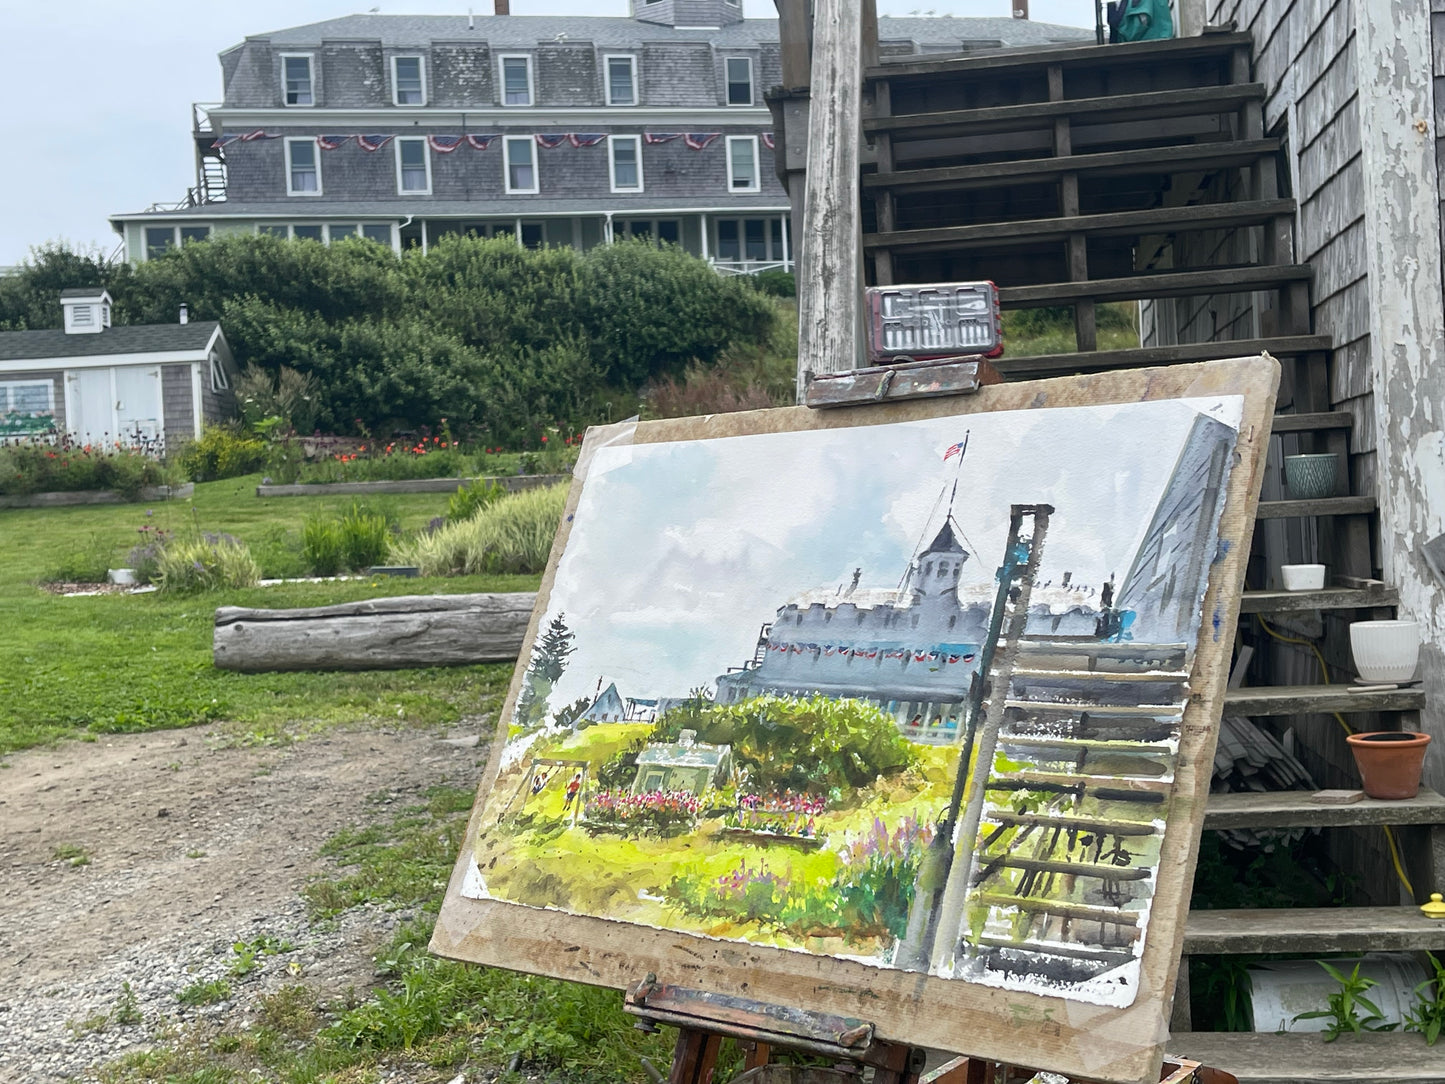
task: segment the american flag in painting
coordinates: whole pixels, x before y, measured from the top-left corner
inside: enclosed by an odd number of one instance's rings
[[[350,135],[317,135],[316,140],[318,145],[321,149],[329,151],[338,149],[352,138]]]
[[[436,153],[447,154],[454,152],[463,142],[463,136],[445,135],[429,135],[427,139],[428,144]]]
[[[682,138],[683,133],[646,133],[643,140],[649,145],[662,144]]]
[[[602,142],[606,137],[606,133],[572,133],[567,137],[574,147],[592,147]]]
[[[685,133],[684,138],[685,145],[694,150],[700,150],[704,149],[717,139],[721,133],[713,132],[711,133]]]
[[[373,135],[357,135],[356,138],[359,145],[368,152],[378,151],[392,141],[394,135],[371,134]]]
[[[496,140],[498,136],[494,134],[469,134],[465,137],[468,144],[475,149],[480,150],[486,150],[492,142]]]
[[[560,146],[568,140],[568,135],[565,133],[539,133],[535,135],[536,144],[548,149],[554,149]]]
[[[945,462],[955,455],[961,454],[966,447],[967,440],[953,444],[944,451],[943,459]]]

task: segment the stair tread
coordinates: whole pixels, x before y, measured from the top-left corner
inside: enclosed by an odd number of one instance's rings
[[[1296,591],[1246,591],[1241,596],[1241,613],[1276,613],[1336,609],[1391,607],[1398,604],[1398,593],[1396,589],[1383,583],[1375,588],[1327,587],[1318,590]]]
[[[1275,414],[1272,420],[1272,432],[1277,433],[1305,431],[1324,429],[1352,429],[1355,417],[1352,412],[1345,410],[1337,411],[1312,412],[1288,414]]]
[[[1231,909],[1190,911],[1185,932],[1185,954],[1330,952],[1362,950],[1381,951],[1445,950],[1445,921],[1428,918],[1414,906],[1289,909]]]
[[[965,128],[970,135],[986,131],[1019,131],[1051,126],[1055,118],[1068,117],[1084,123],[1101,123],[1110,118],[1141,120],[1219,112],[1265,98],[1266,88],[1262,83],[1246,83],[1139,92],[1107,96],[1031,102],[996,106],[865,118],[862,125],[865,132],[889,132],[896,141],[923,133]]]
[[[1359,514],[1365,514],[1375,511],[1376,501],[1374,496],[1361,496],[1338,496],[1309,500],[1295,500],[1261,501],[1258,506],[1257,518],[1283,518]]]
[[[994,360],[993,364],[1007,380],[1056,375],[1062,372],[1093,371],[1157,366],[1234,357],[1254,356],[1267,352],[1277,358],[1330,351],[1332,345],[1329,336],[1303,335],[1178,345],[1012,357],[1005,356]]]
[[[1205,829],[1220,830],[1239,828],[1331,827],[1361,825],[1386,825],[1445,824],[1445,797],[1423,786],[1415,799],[1379,800],[1367,797],[1346,806],[1312,802],[1310,791],[1215,793],[1208,795],[1204,823]]]
[[[1431,1048],[1419,1034],[1394,1032],[1364,1034],[1326,1044],[1319,1033],[1287,1033],[1189,1032],[1173,1034],[1167,1044],[1168,1051],[1234,1075],[1241,1084],[1330,1084],[1335,1081],[1356,1084],[1440,1084],[1445,1077],[1445,1052],[1438,1046]]]
[[[1020,286],[1004,286],[999,289],[1000,304],[1008,309],[1060,305],[1083,300],[1100,302],[1188,296],[1203,293],[1245,293],[1312,279],[1314,270],[1307,264],[1238,266],[1158,272],[1124,277]],[[1286,514],[1317,514],[1298,511]],[[1311,502],[1273,502],[1300,504]]]
[[[1092,43],[1020,49],[1002,49],[974,52],[965,55],[927,60],[910,59],[871,67],[865,70],[865,79],[892,79],[948,74],[965,77],[972,74],[998,79],[1001,69],[1041,70],[1055,64],[1067,67],[1095,65],[1115,69],[1127,64],[1157,62],[1172,64],[1184,59],[1213,56],[1225,59],[1234,48],[1253,47],[1251,35],[1241,32],[1102,46]]]
[[[1236,715],[1283,715],[1328,712],[1362,712],[1416,710],[1424,706],[1425,694],[1420,687],[1379,689],[1366,689],[1354,692],[1345,684],[1327,685],[1275,686],[1248,687],[1228,690],[1225,695],[1225,712]]]
[[[1131,236],[1162,232],[1236,228],[1258,225],[1294,212],[1295,202],[1289,198],[1164,207],[1073,216],[1009,221],[864,234],[864,249],[893,249],[920,250],[1034,243],[1065,239],[1078,232],[1090,236]]]
[[[1262,139],[1176,145],[1004,161],[941,166],[865,174],[862,178],[863,189],[872,191],[905,188],[911,190],[953,190],[972,187],[1000,186],[1029,178],[1042,178],[1062,173],[1085,173],[1097,175],[1116,175],[1173,173],[1248,164],[1279,151],[1278,139]]]

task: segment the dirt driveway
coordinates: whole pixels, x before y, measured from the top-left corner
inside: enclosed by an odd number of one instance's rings
[[[308,922],[298,893],[310,877],[330,867],[318,849],[337,829],[371,823],[438,782],[474,786],[485,751],[474,742],[481,721],[474,720],[458,732],[359,729],[336,731],[282,748],[229,748],[219,726],[116,737],[13,755],[0,773],[0,1080],[23,1084],[71,1079],[96,1062],[150,1041],[166,1023],[234,1010],[231,1002],[195,1009],[180,1007],[175,994],[190,984],[225,976],[234,962],[234,941],[288,940],[298,951],[259,960],[236,990],[238,1001],[301,976],[301,981],[338,991],[372,981],[372,950],[404,916],[363,907],[320,929]]]

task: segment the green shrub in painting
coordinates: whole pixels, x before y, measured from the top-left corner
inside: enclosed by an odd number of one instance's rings
[[[847,789],[867,787],[879,777],[901,772],[916,761],[916,754],[899,732],[891,716],[866,701],[816,696],[804,698],[766,695],[729,705],[713,705],[696,699],[667,713],[651,740],[674,742],[683,729],[693,729],[703,742],[730,745],[739,764],[747,773],[749,786],[760,791],[769,790],[825,793],[833,788]],[[778,757],[777,750],[789,750],[789,756]]]
[[[183,446],[176,458],[177,466],[187,478],[195,482],[213,481],[244,475],[262,470],[267,464],[269,449],[267,442],[244,433],[234,424],[206,426],[200,438]]]
[[[533,488],[504,497],[463,522],[450,524],[398,548],[398,562],[419,567],[422,576],[515,573],[538,573],[544,570],[567,497],[567,485]]]
[[[169,542],[159,557],[155,580],[161,591],[183,593],[254,586],[260,578],[260,569],[244,543],[230,535],[208,533],[195,540]]]

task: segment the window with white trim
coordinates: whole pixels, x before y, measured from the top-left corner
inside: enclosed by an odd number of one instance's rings
[[[643,182],[641,160],[641,136],[612,135],[608,137],[611,192],[643,192]]]
[[[426,104],[424,77],[424,62],[422,56],[393,56],[391,60],[393,93],[393,104],[400,106],[421,106]]]
[[[657,243],[680,244],[681,222],[677,219],[627,219],[616,221],[614,229],[614,237],[627,237],[646,240]]]
[[[367,239],[392,247],[393,243],[393,226],[388,223],[370,223],[362,225],[361,230],[362,236]]]
[[[158,257],[175,245],[175,236],[174,227],[170,226],[158,227],[145,227],[145,255],[148,260]]]
[[[257,235],[276,237],[283,240],[289,238],[289,227],[286,225],[268,224],[262,224],[257,227]]]
[[[637,104],[636,67],[636,58],[630,55],[608,55],[606,59],[606,104],[610,106],[632,106]]]
[[[280,55],[282,68],[283,102],[287,107],[309,107],[315,105],[312,71],[312,54],[288,54],[284,53]]]
[[[209,357],[209,368],[212,392],[218,392],[229,390],[229,381],[219,354],[212,352]]]
[[[535,139],[530,136],[510,136],[503,139],[505,190],[507,194],[535,194],[539,192]]]
[[[501,79],[501,105],[506,106],[519,106],[524,107],[533,105],[534,99],[532,64],[532,56],[525,54],[504,55],[499,56]]]
[[[726,105],[731,106],[752,106],[754,101],[752,66],[752,59],[748,57],[729,57],[725,59],[726,82]]]
[[[51,380],[0,381],[0,440],[9,437],[23,437],[48,432],[54,428],[54,384]]]
[[[299,224],[291,226],[293,239],[304,240],[313,240],[319,242],[323,240],[323,230],[321,224]]]
[[[330,224],[327,228],[327,234],[329,242],[334,242],[355,237],[358,231],[358,226],[354,223],[346,224]]]
[[[759,262],[784,260],[788,256],[781,220],[768,218],[721,218],[715,222],[716,236],[715,255],[718,260],[726,262],[740,261]]]
[[[315,139],[310,137],[296,137],[285,139],[288,196],[320,196],[322,192],[318,148]]]
[[[211,227],[207,225],[179,226],[180,243],[183,245],[187,243],[209,239],[211,234]]]
[[[758,139],[754,136],[728,136],[727,140],[728,182],[729,190],[733,192],[758,192],[760,188],[758,149]]]
[[[427,141],[424,137],[400,137],[395,140],[398,194],[431,195],[431,167]]]

